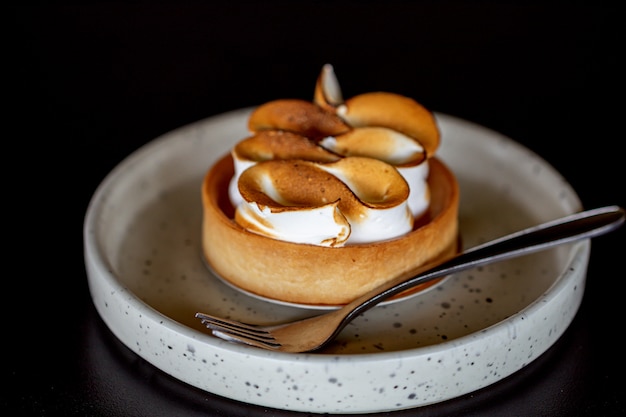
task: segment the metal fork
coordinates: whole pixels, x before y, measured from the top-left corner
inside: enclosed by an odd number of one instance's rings
[[[625,210],[617,206],[609,206],[581,212],[525,229],[480,245],[465,251],[438,265],[432,265],[408,271],[367,293],[339,309],[320,315],[289,323],[267,326],[247,324],[198,312],[195,316],[216,336],[234,342],[239,342],[268,350],[297,353],[316,350],[324,346],[337,336],[346,325],[360,314],[392,296],[424,282],[482,265],[547,249],[562,244],[595,237],[615,230],[624,223]]]

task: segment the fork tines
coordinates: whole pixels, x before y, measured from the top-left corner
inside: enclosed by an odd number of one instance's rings
[[[272,334],[265,330],[253,325],[232,321],[227,319],[221,318],[198,312],[194,316],[200,319],[203,324],[212,331],[213,335],[229,341],[236,340],[248,344],[261,344],[267,347],[279,348],[280,344],[276,342]]]

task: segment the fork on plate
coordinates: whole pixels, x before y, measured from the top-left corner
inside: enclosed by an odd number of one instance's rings
[[[242,343],[269,350],[295,353],[314,351],[324,346],[334,339],[347,324],[359,315],[392,296],[415,286],[444,276],[479,266],[547,249],[558,245],[595,237],[615,230],[624,223],[625,212],[623,208],[616,206],[607,206],[570,215],[507,235],[464,251],[441,264],[425,266],[408,271],[387,282],[349,303],[339,309],[316,316],[288,323],[266,326],[243,323],[233,320],[216,317],[199,312],[194,315],[216,336],[229,341]]]

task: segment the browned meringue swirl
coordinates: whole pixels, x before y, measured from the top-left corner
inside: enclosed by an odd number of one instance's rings
[[[357,243],[391,238],[409,231],[416,216],[427,207],[429,196],[426,181],[428,170],[427,159],[434,155],[440,141],[438,129],[432,114],[413,99],[392,93],[379,92],[362,94],[344,101],[333,74],[326,65],[316,84],[313,102],[297,99],[274,100],[259,106],[251,113],[248,124],[251,136],[238,143],[231,151],[235,165],[235,173],[229,192],[236,211],[235,221],[251,231],[289,240],[298,234],[298,216],[305,222],[335,222],[322,230],[333,230],[342,236],[314,238],[322,241],[309,243],[327,245],[343,245],[350,240]],[[287,216],[277,217],[281,213],[290,213],[289,221]],[[416,210],[409,207],[417,200]]]

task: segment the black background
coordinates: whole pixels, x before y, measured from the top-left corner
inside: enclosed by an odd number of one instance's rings
[[[601,2],[426,2],[370,1],[232,2],[77,2],[21,3],[4,9],[7,32],[3,49],[5,77],[3,150],[5,241],[3,360],[0,405],[3,415],[74,416],[258,416],[302,414],[245,405],[209,394],[172,379],[133,354],[113,336],[99,318],[90,300],[82,255],[82,225],[90,197],[110,170],[136,149],[167,131],[206,117],[277,98],[311,98],[314,82],[323,64],[333,63],[346,97],[368,91],[383,90],[410,96],[434,111],[451,114],[494,129],[527,146],[556,168],[578,193],[585,208],[616,204],[626,206],[624,164],[623,23],[617,8]],[[518,373],[486,389],[440,404],[382,415],[440,415],[593,416],[623,415],[626,411],[622,390],[625,366],[622,344],[624,298],[618,289],[624,284],[625,228],[594,240],[584,301],[571,327],[549,351]]]

